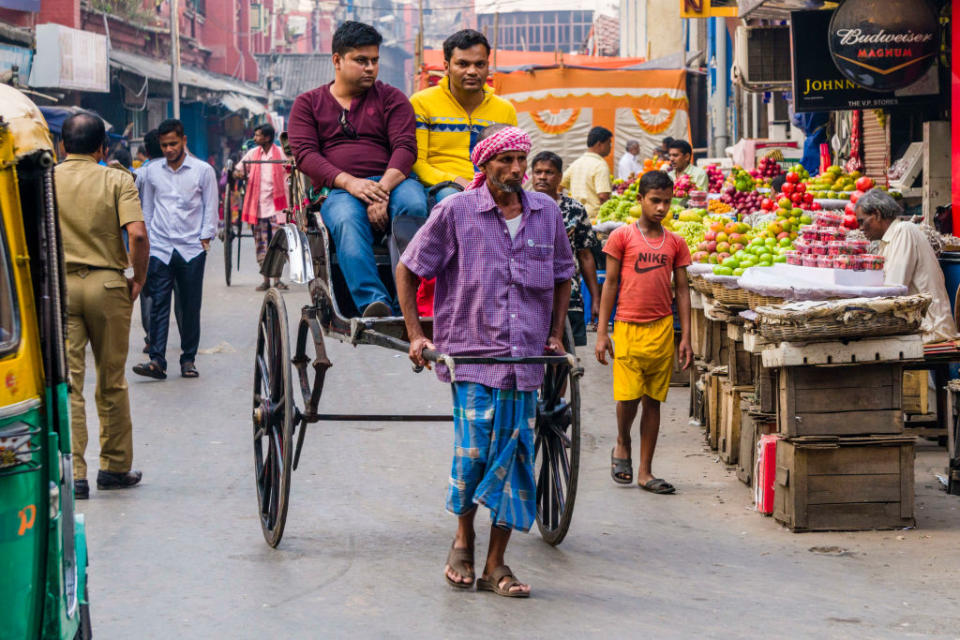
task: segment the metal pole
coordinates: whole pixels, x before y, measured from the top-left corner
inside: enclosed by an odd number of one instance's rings
[[[170,0],[170,26],[171,48],[171,80],[172,102],[172,114],[174,119],[180,119],[180,98],[179,77],[180,55],[179,28],[179,19],[178,0]]]
[[[716,75],[716,89],[715,96],[716,102],[714,107],[715,119],[715,137],[714,141],[716,157],[723,157],[725,148],[730,144],[730,137],[728,131],[728,83],[727,34],[726,20],[722,18],[715,19]]]
[[[495,74],[497,70],[497,52],[499,44],[499,9],[495,13],[494,22],[493,45],[493,70]]]

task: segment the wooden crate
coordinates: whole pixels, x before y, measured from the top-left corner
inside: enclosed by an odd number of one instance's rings
[[[679,355],[679,345],[681,338],[681,332],[675,332],[673,365],[670,384],[671,387],[686,387],[690,382],[688,371],[683,370]],[[691,370],[693,367],[693,363],[691,363]]]
[[[707,321],[702,308],[701,309],[691,309],[691,347],[694,352],[695,356],[701,359],[705,359],[707,354],[706,349],[706,345]]]
[[[721,384],[721,409],[720,430],[718,436],[718,450],[720,460],[726,464],[732,465],[736,464],[739,456],[740,446],[741,413],[742,396],[743,392],[752,392],[752,387],[735,385],[729,380]]]
[[[860,530],[900,528],[914,526],[914,438],[901,436],[872,436],[843,438],[805,438],[785,439],[778,443],[774,506],[774,518],[794,531]]]
[[[732,383],[736,385],[753,385],[755,372],[754,367],[754,356],[743,348],[743,343],[734,340],[730,338],[728,332],[728,342],[727,357],[728,375]]]
[[[728,357],[727,353],[728,349],[729,339],[727,335],[725,323],[719,321],[707,320],[706,354],[705,359],[710,365],[717,366],[726,366],[728,363]]]
[[[780,369],[763,367],[760,361],[760,356],[754,354],[755,382],[756,389],[755,393],[759,407],[759,411],[763,413],[774,413],[777,411],[778,381],[777,376]]]
[[[740,443],[739,455],[737,462],[737,477],[748,486],[752,486],[756,460],[756,451],[760,436],[776,433],[777,429],[776,415],[772,414],[757,413],[756,406],[741,406]]]
[[[925,370],[906,370],[903,374],[902,399],[902,409],[904,413],[913,415],[920,414],[926,414],[928,409],[928,394],[929,390],[928,381],[929,373]]]
[[[706,439],[707,444],[712,450],[716,450],[718,447],[720,428],[722,417],[721,387],[726,381],[726,376],[721,376],[717,374],[710,374],[707,390],[706,407],[707,422]]]
[[[903,418],[901,408],[902,364],[888,364],[823,367],[783,367],[779,374],[779,401],[778,408],[780,433],[788,437],[799,436],[844,436],[878,434],[900,434],[903,430]]]

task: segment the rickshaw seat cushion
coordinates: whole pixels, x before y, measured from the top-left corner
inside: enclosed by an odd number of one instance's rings
[[[395,216],[392,222],[392,232],[388,239],[392,273],[396,272],[400,257],[408,245],[422,226],[427,222],[427,218],[405,215]]]

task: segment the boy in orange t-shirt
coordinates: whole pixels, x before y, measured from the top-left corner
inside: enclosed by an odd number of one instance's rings
[[[607,352],[613,358],[613,396],[617,404],[618,439],[611,455],[611,474],[615,482],[626,485],[633,481],[631,450],[631,429],[638,410],[642,406],[640,426],[641,447],[637,481],[641,488],[659,494],[675,493],[674,486],[652,474],[652,461],[660,426],[660,403],[666,399],[672,372],[674,350],[671,275],[676,288],[676,302],[682,330],[678,354],[685,370],[690,366],[693,356],[690,344],[690,297],[685,267],[691,264],[690,252],[684,240],[678,235],[663,228],[661,222],[668,214],[673,194],[673,182],[664,171],[651,171],[642,176],[638,189],[643,214],[636,223],[616,229],[610,236],[604,248],[606,255],[606,279],[602,289],[596,347],[596,359],[605,366]],[[617,312],[612,342],[608,334],[609,320],[616,300]]]

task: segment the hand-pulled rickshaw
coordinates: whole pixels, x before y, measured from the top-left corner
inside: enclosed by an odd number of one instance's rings
[[[0,382],[0,604],[0,638],[23,639],[91,638],[87,585],[87,551],[83,516],[75,512],[65,342],[65,299],[63,262],[53,183],[54,154],[50,134],[39,110],[20,91],[0,84]]]
[[[320,404],[326,376],[332,365],[325,348],[325,337],[352,345],[372,345],[407,353],[410,346],[402,317],[364,318],[358,314],[344,280],[329,233],[320,216],[321,199],[309,189],[309,180],[291,162],[287,219],[271,242],[260,274],[272,278],[278,278],[287,263],[290,281],[308,285],[312,303],[302,308],[294,343],[290,342],[286,307],[279,290],[266,291],[259,317],[255,359],[252,414],[255,475],[261,527],[266,543],[275,548],[281,540],[287,515],[292,470],[298,467],[308,425],[356,421],[395,422],[425,422],[452,421],[452,415],[356,414],[322,412]],[[538,395],[535,429],[537,525],[545,542],[557,546],[564,538],[571,522],[577,487],[580,447],[580,412],[579,379],[583,372],[576,358],[572,332],[567,324],[563,343],[567,354],[520,358],[498,357],[467,357],[424,351],[425,359],[446,364],[455,377],[458,364],[543,364],[546,373]],[[382,281],[391,293],[395,292],[388,238],[379,239],[373,249]],[[431,318],[421,318],[426,332],[432,334]]]

